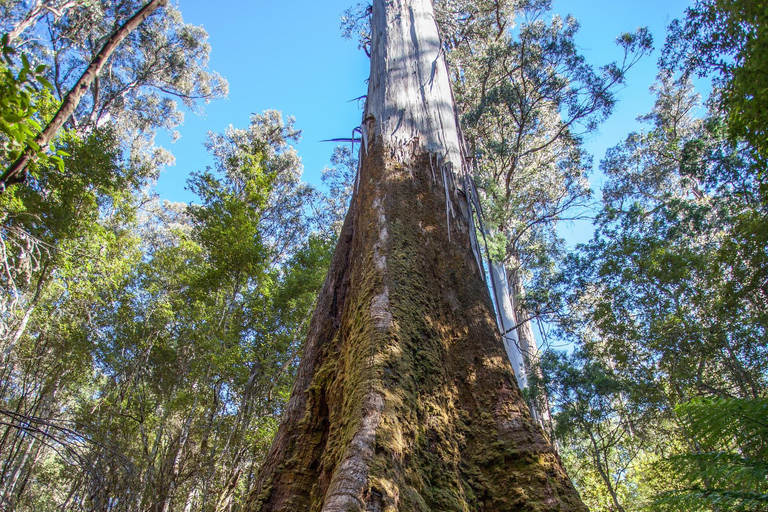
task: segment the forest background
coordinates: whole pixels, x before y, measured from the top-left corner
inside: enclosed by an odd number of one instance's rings
[[[270,5],[235,6],[214,12],[202,2],[161,7],[119,46],[47,153],[31,144],[108,36],[142,6],[139,2],[59,1],[18,2],[0,1],[3,24],[3,167],[30,147],[37,154],[22,183],[11,183],[1,197],[3,291],[0,342],[0,506],[9,510],[238,510],[259,468],[289,393],[306,323],[324,274],[354,179],[356,157],[349,141],[334,151],[328,168],[321,173],[333,145],[320,139],[352,138],[359,112],[367,72],[365,6],[307,4],[293,21]],[[542,354],[528,353],[524,369],[531,405],[553,413],[542,420],[591,510],[765,510],[768,502],[765,306],[768,293],[764,183],[766,70],[762,47],[767,14],[762,2],[716,1],[635,6],[588,3],[445,0],[436,4],[465,133],[477,161],[475,180],[483,198],[489,257],[504,264],[517,317],[542,326]],[[570,235],[561,225],[577,218],[590,235]],[[343,26],[353,43],[338,38],[338,14],[346,9]],[[603,195],[590,193],[586,177],[592,172],[599,187]],[[182,126],[179,108],[204,109],[201,118],[187,112]],[[568,248],[562,234],[586,245]],[[583,29],[564,15],[574,9]]]

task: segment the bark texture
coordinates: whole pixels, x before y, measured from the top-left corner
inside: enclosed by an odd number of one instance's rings
[[[519,317],[513,307],[513,298],[510,293],[506,277],[506,270],[503,263],[497,262],[492,262],[490,270],[493,291],[497,309],[497,318],[504,346],[509,360],[516,375],[518,385],[522,390],[527,387],[528,366],[526,358],[528,346],[522,344],[519,330],[521,326],[518,322]]]
[[[362,163],[355,192],[328,275],[313,316],[293,392],[282,423],[245,510],[321,512],[356,511],[586,511],[551,446],[531,416],[517,386],[496,327],[491,300],[470,243],[467,200],[456,185],[452,169],[461,169],[459,134],[453,111],[447,75],[429,0],[375,0],[374,4],[372,67]]]
[[[406,147],[416,145],[452,164],[456,171],[460,169],[461,160],[458,128],[448,72],[442,53],[438,31],[433,14],[431,0],[374,0],[373,5],[371,52],[371,70],[364,123],[366,129],[392,148]]]

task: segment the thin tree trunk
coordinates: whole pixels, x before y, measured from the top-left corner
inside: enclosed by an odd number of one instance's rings
[[[59,6],[52,5],[52,3],[44,3],[40,0],[35,0],[29,12],[8,34],[9,42],[11,43],[18,38],[21,34],[34,25],[44,16],[50,12],[58,19],[62,16],[64,12],[78,4],[79,0],[74,0],[66,2]]]
[[[505,349],[509,360],[516,375],[518,386],[522,389],[526,389],[528,370],[527,361],[519,333],[522,327],[529,322],[519,323],[519,317],[515,311],[506,276],[506,270],[503,263],[492,261],[490,270],[493,290],[497,311],[497,317]]]
[[[469,209],[463,192],[456,187],[453,175],[462,171],[461,148],[449,80],[429,0],[375,0],[373,4],[371,76],[363,126],[363,154],[355,193],[311,323],[295,385],[280,428],[244,510],[253,511],[516,511],[533,510],[586,511],[545,436],[532,418],[516,384],[497,331],[490,297],[470,245]]]
[[[607,460],[605,466],[601,461],[601,452],[594,437],[593,433],[589,431],[591,441],[593,448],[593,458],[597,469],[610,495],[615,508],[619,512],[625,512],[624,508],[620,503],[617,495],[607,471]]]
[[[16,487],[29,458],[32,452],[36,447],[37,439],[33,437],[26,445],[23,454],[18,462],[17,462],[15,470],[12,471],[12,475],[7,484],[7,491],[8,495],[18,494],[16,491]]]
[[[151,0],[139,10],[136,14],[115,30],[101,49],[91,61],[88,67],[75,85],[65,96],[59,109],[43,131],[36,137],[35,142],[39,147],[44,148],[51,142],[58,131],[75,111],[82,97],[90,87],[92,82],[99,74],[111,55],[121,42],[149,16],[161,6],[166,4],[168,0]],[[2,193],[8,185],[23,181],[27,165],[33,161],[35,153],[28,147],[20,157],[0,175],[0,193]]]
[[[507,279],[509,286],[508,292],[510,296],[516,317],[522,323],[517,330],[520,343],[520,348],[524,357],[526,370],[530,368],[531,364],[537,353],[537,345],[532,326],[531,321],[525,319],[530,319],[531,315],[521,303],[525,296],[525,289],[519,271],[507,271]]]
[[[526,375],[530,376],[532,371],[538,372],[538,376],[541,377],[540,370],[537,365],[539,356],[538,346],[535,338],[531,320],[533,317],[523,304],[526,294],[524,284],[519,270],[507,271],[507,278],[509,285],[509,294],[516,317],[521,324],[517,331],[523,356]],[[546,432],[554,432],[548,399],[545,394],[543,398],[543,405],[533,412]]]
[[[31,462],[28,462],[32,447],[30,445],[30,451],[25,454],[24,466],[20,468],[23,472],[24,477],[21,481],[21,485],[18,485],[18,480],[14,482],[14,492],[16,501],[20,501],[23,495],[30,478],[35,467],[39,461],[42,453],[42,445],[39,443],[35,443],[35,451]]]

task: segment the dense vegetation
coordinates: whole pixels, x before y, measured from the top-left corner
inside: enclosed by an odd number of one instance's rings
[[[322,283],[354,178],[355,156],[346,148],[338,149],[326,174],[328,194],[302,183],[294,123],[271,111],[252,116],[250,126],[209,136],[208,147],[216,165],[192,175],[187,186],[197,197],[194,205],[162,202],[150,192],[158,171],[171,157],[153,145],[154,132],[180,124],[179,102],[189,107],[226,95],[227,81],[207,69],[206,31],[184,23],[177,9],[166,4],[126,37],[49,147],[35,145],[35,136],[45,127],[110,34],[145,4],[136,0],[0,0],[3,60],[0,64],[0,165],[4,170],[26,150],[34,156],[23,181],[0,193],[0,510],[189,511],[237,511],[251,486],[285,406],[317,291]],[[700,0],[670,26],[660,63],[654,109],[641,119],[649,126],[610,150],[599,166],[608,178],[599,207],[593,205],[587,177],[592,162],[582,143],[611,112],[627,71],[652,49],[647,31],[619,36],[625,60],[596,67],[586,62],[576,46],[577,21],[552,15],[548,0],[435,0],[476,185],[483,201],[485,238],[491,259],[505,263],[520,318],[546,320],[571,349],[531,354],[529,400],[553,415],[544,419],[586,504],[594,511],[667,510],[768,510],[768,269],[765,16],[763,1]],[[594,239],[569,253],[558,235],[557,223],[589,212],[596,209]],[[346,34],[359,33],[366,47],[366,5],[346,12]],[[690,81],[695,74],[713,78],[713,90],[703,106]]]
[[[587,504],[594,510],[768,510],[768,393],[767,309],[768,303],[768,239],[765,152],[764,98],[759,95],[766,85],[763,52],[765,7],[761,2],[699,1],[670,27],[655,88],[656,101],[652,111],[640,119],[649,126],[610,150],[599,166],[607,177],[593,239],[539,276],[534,307],[546,313],[561,337],[574,345],[571,353],[546,352],[541,358],[536,391],[555,407],[553,433]],[[693,72],[713,78],[713,90],[703,106],[690,81]]]

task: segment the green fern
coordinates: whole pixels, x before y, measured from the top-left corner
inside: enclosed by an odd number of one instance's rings
[[[657,495],[650,508],[654,510],[685,511],[740,511],[749,512],[768,511],[768,398],[755,399],[698,399],[677,407],[676,411],[689,434],[696,451],[666,458],[658,463],[660,470],[669,472],[677,476],[680,486]]]

